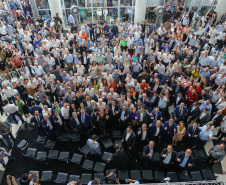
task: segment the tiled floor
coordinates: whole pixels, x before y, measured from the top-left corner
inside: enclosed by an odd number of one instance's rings
[[[223,173],[223,175],[217,174],[214,175],[218,176],[217,180],[224,180],[226,184],[226,156],[223,161],[221,163],[224,175]],[[18,125],[14,124],[12,124],[12,131],[14,136],[16,137],[16,134],[18,130],[21,123],[21,121]],[[205,146],[205,150],[208,151],[213,145],[212,141],[209,141]],[[6,118],[6,116],[1,116],[1,120],[4,121]],[[215,128],[214,131],[214,135],[216,134],[219,128]],[[0,166],[0,170],[3,171],[5,170],[1,164]],[[173,107],[171,107],[173,106],[169,107],[169,111],[171,112],[173,111]],[[4,158],[4,161],[6,162],[9,160],[6,158]]]

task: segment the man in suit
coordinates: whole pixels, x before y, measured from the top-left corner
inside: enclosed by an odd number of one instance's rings
[[[87,112],[90,116],[96,107],[95,102],[94,100],[93,100],[90,101],[90,106],[87,107]]]
[[[202,126],[209,122],[210,118],[209,109],[208,108],[204,108],[203,110],[199,115],[197,119],[197,121],[200,125],[201,126]]]
[[[31,118],[30,123],[35,129],[37,131],[38,135],[41,135],[43,131],[42,128],[41,122],[43,118],[42,114],[39,114],[39,111],[37,110],[34,111],[34,116]]]
[[[175,98],[177,98],[177,96],[179,92],[183,92],[183,88],[181,84],[181,81],[178,81],[177,84],[173,85],[172,90],[172,96]]]
[[[148,143],[150,137],[149,133],[149,129],[148,129],[146,124],[144,123],[143,122],[142,127],[139,128],[137,132],[137,138],[136,140],[138,145],[142,148]]]
[[[185,124],[187,124],[191,122],[193,120],[197,118],[197,117],[200,113],[199,104],[200,106],[199,102],[195,102],[190,106],[189,107],[187,111],[187,114],[184,120],[185,122]],[[188,119],[189,117],[189,121]]]
[[[171,167],[175,164],[176,160],[176,153],[177,152],[173,151],[173,149],[172,145],[168,145],[167,148],[164,148],[161,153],[160,155],[159,168],[160,169],[164,170],[165,171],[170,171]]]
[[[214,127],[216,127],[220,126],[221,123],[223,118],[223,113],[222,115],[223,111],[222,110],[218,110],[216,115],[211,119],[216,121],[215,122]]]
[[[118,121],[120,108],[119,106],[116,102],[116,100],[112,100],[110,105],[109,106],[110,110],[111,110],[113,115],[112,116],[112,122],[116,124],[113,125],[116,126],[118,125]]]
[[[58,97],[56,95],[56,90],[55,83],[54,85],[52,78],[51,80],[50,78],[49,83],[46,87],[47,91],[46,89],[47,93],[47,94],[50,98],[50,101],[53,102],[54,102],[54,96],[57,101],[58,101]]]
[[[106,120],[107,120],[106,129],[108,131],[112,129],[112,118],[113,114],[111,108],[110,110],[109,106],[106,106],[105,110]]]
[[[138,110],[139,121],[138,122],[140,126],[142,123],[149,123],[150,117],[149,119],[150,115],[145,108],[146,107],[142,105],[140,110]]]
[[[163,132],[164,132],[164,128],[161,124],[161,121],[159,120],[157,120],[157,122],[153,124],[152,125],[149,130],[150,130],[150,139],[158,143],[161,141]]]
[[[143,167],[147,169],[148,167],[149,169],[149,164],[152,160],[152,159],[154,152],[154,146],[155,142],[151,140],[151,141],[148,142],[150,143],[143,148],[142,158],[141,158],[143,163]]]
[[[63,105],[62,103],[58,103],[57,101],[54,101],[54,104],[52,108],[52,113],[53,115],[53,111],[56,110],[59,112],[61,112],[61,107],[62,109]]]
[[[185,116],[187,112],[187,108],[188,107],[184,106],[184,103],[180,103],[182,104],[176,106],[173,113],[174,117],[174,121],[175,123],[179,123],[180,121],[184,120]]]
[[[74,112],[73,111],[72,116],[70,119],[70,123],[72,132],[78,132],[79,133],[81,129],[81,122],[79,120],[76,112]]]
[[[178,97],[174,99],[174,103],[175,107],[178,105],[179,105],[183,102],[184,102],[185,99],[184,98],[182,95],[182,92],[179,92],[177,96]]]
[[[84,100],[82,102],[86,108],[88,106],[91,104],[90,97],[89,95],[86,95]]]
[[[221,144],[219,145],[213,146],[208,152],[209,156],[207,160],[206,161],[208,164],[209,162],[209,166],[212,166],[216,163],[220,162],[224,159],[225,155],[225,144]]]
[[[143,93],[142,97],[140,99],[141,103],[145,105],[147,107],[148,111],[151,105],[150,99],[148,98],[146,93]]]
[[[123,135],[122,139],[122,143],[126,151],[130,152],[135,146],[136,142],[136,136],[134,132],[135,131],[133,131],[131,126],[128,126]]]
[[[146,105],[144,104],[142,104],[141,100],[137,100],[137,102],[138,103],[134,104],[134,106],[138,112],[141,108],[141,106],[144,106],[146,110]]]
[[[49,101],[48,96],[44,96],[44,99],[43,106],[46,105],[49,107],[47,108],[52,108],[52,104],[50,100]]]
[[[113,162],[115,165],[116,163],[116,165],[118,169],[122,169],[123,170],[128,169],[128,165],[129,159],[124,148],[120,149],[120,147],[117,143],[114,148],[116,150],[116,154],[115,152],[110,160],[110,157],[108,160],[109,162]]]
[[[29,113],[32,115],[34,115],[34,111],[37,110],[39,111],[39,114],[41,114],[43,109],[39,106],[34,104],[36,103],[33,101],[32,100],[31,105],[33,106],[29,107]]]
[[[194,166],[194,157],[191,155],[192,153],[191,149],[187,149],[184,153],[182,150],[177,158],[177,165],[178,171],[181,171],[187,169],[185,170],[189,170],[192,169]]]
[[[48,135],[48,136],[50,139],[54,139],[56,135],[55,132],[56,126],[52,117],[50,116],[47,115],[49,114],[45,114],[44,113],[43,118],[41,122],[43,129]]]
[[[123,107],[122,105],[122,109],[119,111],[118,116],[118,121],[121,129],[124,130],[125,130],[128,124],[130,117],[130,113],[129,108],[128,110],[125,104]]]
[[[84,111],[86,110],[85,109],[81,109],[81,113],[80,111],[78,118],[79,116],[79,120],[81,124],[81,131],[87,133],[88,129],[89,129],[90,117],[88,113]]]
[[[156,107],[154,111],[153,109],[150,114],[151,118],[150,116],[151,120],[151,123],[155,123],[158,121],[156,120],[161,120],[162,121],[163,120],[162,113],[160,112],[158,107]]]
[[[64,64],[65,62],[62,58],[61,59],[59,54],[58,53],[57,56],[55,59],[55,66],[61,66],[61,68],[64,68]]]
[[[200,129],[198,127],[198,123],[196,122],[194,122],[193,125],[189,126],[184,138],[184,143],[186,146],[190,145],[188,146],[192,146],[195,142],[200,131]]]
[[[63,118],[61,113],[60,113],[56,110],[53,111],[53,116],[52,117],[54,122],[56,126],[56,131],[57,129],[60,135],[61,135],[62,132],[65,132],[64,125],[65,127],[66,122],[64,122],[64,118]]]
[[[98,121],[97,120],[98,116],[99,108],[95,107],[93,111],[90,115],[90,128],[94,130],[96,130],[98,127]]]
[[[172,143],[172,139],[174,135],[177,131],[177,127],[176,123],[175,123],[173,118],[171,118],[171,120],[170,118],[168,122],[167,120],[164,124],[164,130],[163,134],[165,142],[165,145],[170,144]]]

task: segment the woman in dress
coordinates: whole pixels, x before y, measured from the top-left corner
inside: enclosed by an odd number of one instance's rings
[[[8,72],[15,71],[14,63],[8,58],[6,60],[6,64]]]
[[[70,117],[72,117],[72,113],[75,112],[76,112],[76,108],[74,103],[71,103],[70,106],[69,113]]]
[[[108,86],[107,79],[103,79],[100,87],[105,93],[108,93]]]
[[[177,142],[179,141],[183,141],[182,140],[186,132],[186,129],[183,121],[181,121],[177,127],[177,134],[176,132],[173,138],[173,142],[172,145],[175,146],[177,146]]]
[[[96,77],[97,75],[97,66],[95,61],[93,61],[91,66],[89,68],[90,76]]]
[[[131,57],[132,58],[134,54],[135,51],[134,46],[132,43],[128,49],[128,53]]]
[[[100,110],[97,116],[97,120],[99,129],[101,132],[101,133],[105,134],[106,132],[106,115],[103,107],[100,107]]]
[[[98,89],[100,89],[100,85],[95,78],[94,78],[92,82],[92,88],[100,90]]]
[[[118,55],[117,54],[122,52],[120,47],[118,43],[116,43],[116,46],[114,48],[114,56]]]
[[[139,118],[136,107],[133,107],[131,112],[130,115],[130,119],[131,119],[130,123],[132,127],[136,127],[138,122]]]

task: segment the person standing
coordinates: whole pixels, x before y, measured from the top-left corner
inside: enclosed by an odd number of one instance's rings
[[[101,149],[100,144],[95,140],[97,139],[96,135],[94,135],[91,137],[92,138],[87,140],[87,144],[89,147],[91,155],[96,159],[101,155]]]
[[[74,18],[68,10],[68,14],[67,21],[69,26],[71,26],[75,23],[75,19]]]
[[[3,109],[7,117],[9,115],[10,117],[11,115],[16,124],[18,124],[18,122],[15,116],[19,117],[22,122],[23,123],[25,124],[26,123],[23,118],[19,111],[18,112],[18,107],[14,104],[9,104],[9,102],[6,98],[4,101],[5,107],[4,105]]]
[[[15,139],[13,135],[12,134],[12,125],[10,123],[6,122],[4,122],[0,121],[0,134],[3,135],[3,136],[6,140],[9,147],[10,148],[12,148],[12,143],[11,145],[10,137],[15,143]]]
[[[207,160],[204,162],[209,163],[210,166],[213,166],[215,162],[216,163],[220,162],[224,159],[225,155],[225,144],[219,144],[221,145],[216,145],[211,148],[208,152],[209,156]]]

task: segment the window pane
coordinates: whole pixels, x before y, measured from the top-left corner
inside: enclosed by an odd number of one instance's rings
[[[48,0],[36,0],[37,8],[40,9],[50,9],[49,5]]]
[[[51,16],[51,14],[50,10],[39,10],[38,12],[42,19],[45,21]]]
[[[85,7],[85,0],[78,0],[78,3],[80,7]]]
[[[104,7],[104,0],[86,0],[86,4],[87,2],[86,6],[89,7]]]
[[[118,6],[118,0],[108,0],[107,3],[107,7]]]
[[[64,0],[65,8],[71,8],[71,6],[76,5],[77,7],[77,0]]]
[[[120,6],[132,6],[132,0],[120,0]]]

